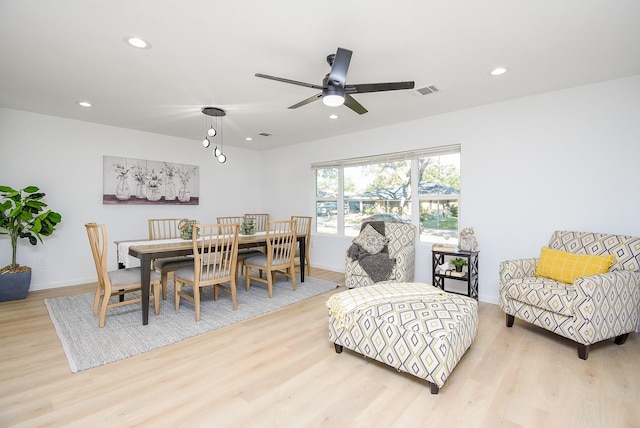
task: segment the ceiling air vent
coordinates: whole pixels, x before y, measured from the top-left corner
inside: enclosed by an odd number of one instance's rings
[[[266,132],[262,132],[258,134],[261,136],[266,137],[268,137],[272,135],[272,134]]]
[[[436,87],[432,85],[430,85],[416,90],[419,94],[424,95],[439,92],[439,89]]]

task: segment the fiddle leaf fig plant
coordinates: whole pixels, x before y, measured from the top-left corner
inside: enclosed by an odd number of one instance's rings
[[[38,241],[42,242],[42,237],[51,235],[54,231],[57,224],[61,222],[61,215],[47,208],[47,204],[42,201],[46,193],[40,193],[38,187],[30,186],[17,190],[7,186],[0,186],[0,234],[9,235],[12,248],[12,259],[11,264],[0,269],[0,274],[11,272],[18,272],[29,270],[29,267],[18,265],[16,261],[17,242],[19,238],[27,239],[31,245],[37,245]]]

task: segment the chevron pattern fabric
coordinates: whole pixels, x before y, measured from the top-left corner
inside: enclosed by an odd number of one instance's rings
[[[537,259],[521,259],[505,261],[500,264],[500,307],[506,313],[575,341],[580,344],[587,345],[635,331],[638,326],[640,311],[640,238],[620,235],[562,231],[557,231],[552,234],[549,244],[551,248],[576,254],[599,255],[615,255],[614,262],[607,273],[579,278],[571,285],[535,276]]]
[[[401,283],[397,286],[406,288],[406,299],[400,289],[392,298],[384,290],[385,284],[376,284],[366,288],[370,296],[365,303],[351,309],[349,314],[341,322],[331,311],[329,317],[329,340],[363,355],[420,378],[442,387],[449,376],[477,335],[478,324],[477,301],[466,296],[450,294],[428,284],[409,284]],[[352,300],[350,294],[359,290],[354,289],[333,295],[347,302]],[[424,288],[425,293],[421,296],[416,296],[416,287]]]
[[[415,268],[415,253],[416,227],[410,224],[404,223],[385,222],[385,236],[388,241],[388,245],[389,257],[397,259],[395,265],[388,279],[397,282],[411,282],[414,280]],[[346,261],[345,268],[345,285],[349,288],[363,287],[373,285],[373,281],[359,264],[357,260],[351,260],[345,256]]]
[[[610,270],[619,270],[640,271],[640,238],[630,236],[607,234],[564,231],[557,231],[553,233],[549,243],[549,248],[568,252],[576,254],[597,255],[607,255],[612,254],[616,257]]]

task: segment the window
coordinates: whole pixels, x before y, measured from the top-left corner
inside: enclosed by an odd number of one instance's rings
[[[386,162],[344,167],[344,234],[348,236],[357,236],[360,230],[360,226],[363,220],[385,220],[410,222],[411,214],[410,181],[411,161],[404,160],[396,162]]]
[[[339,189],[339,180],[338,176],[339,172],[339,168],[318,168],[316,172],[316,231],[321,233],[336,234],[338,230],[337,225],[337,213]]]
[[[418,158],[419,172],[419,180],[418,191],[421,234],[421,241],[451,244],[458,244],[458,213],[460,190],[460,152],[453,154]]]
[[[460,188],[460,146],[456,145],[413,152],[405,152],[365,158],[351,159],[312,165],[316,172],[316,232],[356,237],[363,221],[376,220],[406,222],[420,227],[420,241],[457,244]]]

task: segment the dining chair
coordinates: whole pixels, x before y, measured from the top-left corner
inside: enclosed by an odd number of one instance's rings
[[[245,216],[220,216],[222,217],[217,217],[217,223],[220,224],[237,224],[241,225],[243,223],[244,217]]]
[[[179,256],[166,258],[156,259],[152,261],[152,268],[161,274],[162,296],[163,301],[167,299],[167,292],[169,275],[181,268],[190,266],[193,262],[192,256]],[[148,219],[149,240],[170,239],[174,239],[181,238],[180,223],[186,219],[183,218],[158,218],[154,219]]]
[[[295,261],[295,247],[297,242],[296,227],[296,220],[288,220],[286,221],[276,221],[267,223],[266,231],[267,253],[262,255],[253,256],[245,260],[246,274],[246,290],[250,291],[250,284],[251,280],[255,280],[267,284],[269,297],[273,297],[273,287],[276,277],[276,272],[292,279],[293,287],[294,292],[297,288],[296,282]],[[266,271],[266,280],[260,276],[251,276],[252,269],[257,269],[259,272]]]
[[[93,316],[98,315],[98,308],[100,308],[99,314],[99,327],[104,327],[107,309],[124,305],[142,302],[141,296],[125,300],[120,300],[109,304],[111,297],[123,297],[128,293],[141,291],[141,273],[139,267],[107,271],[107,251],[108,241],[105,224],[89,223],[85,225],[97,273],[98,279],[93,308]],[[160,313],[160,275],[152,270],[150,281],[152,289],[156,316]]]
[[[202,288],[208,286],[214,286],[214,300],[218,300],[219,288],[226,288],[222,285],[228,282],[232,298],[233,311],[237,310],[236,278],[237,274],[237,253],[239,224],[195,224],[193,230],[193,251],[194,255],[191,267],[180,269],[174,272],[174,285],[175,311],[179,309],[180,299],[184,298],[194,303],[196,321],[200,321],[200,305]],[[193,291],[192,295],[182,291],[182,287],[190,286]]]
[[[180,238],[180,234],[179,225],[183,218],[157,218],[155,219],[148,219],[149,239],[153,240],[160,239]]]
[[[245,214],[243,218],[247,218],[254,219],[255,227],[255,231],[258,232],[263,232],[266,230],[267,224],[269,221],[269,214]]]
[[[237,269],[240,274],[243,274],[245,269],[244,266],[244,260],[252,256],[264,254],[264,250],[260,247],[255,247],[251,248],[246,248],[238,249],[237,260]],[[227,216],[225,217],[217,217],[217,222],[220,224],[239,224],[241,228],[245,216]]]
[[[310,275],[311,264],[310,263],[310,245],[311,235],[312,217],[304,216],[291,216],[291,220],[295,220],[296,222],[297,236],[305,236],[305,266],[307,275]],[[297,269],[300,265],[300,251],[298,246],[296,244],[295,255],[296,261],[295,265]]]

